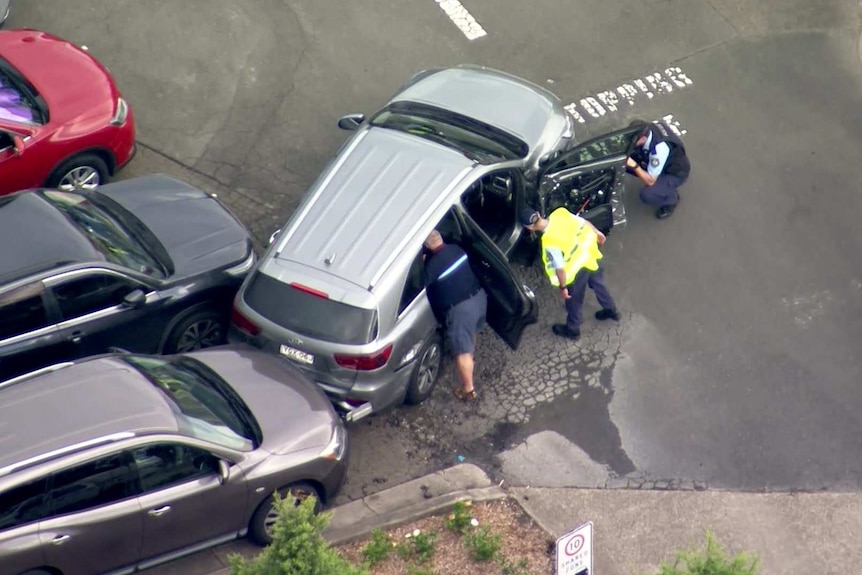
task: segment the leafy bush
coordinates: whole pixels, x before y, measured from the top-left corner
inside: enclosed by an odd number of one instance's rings
[[[463,535],[470,526],[472,517],[468,510],[468,505],[461,501],[457,501],[454,505],[451,513],[448,515],[445,523],[446,529],[452,532]]]
[[[756,575],[759,571],[759,562],[757,557],[742,553],[729,558],[723,547],[711,532],[706,531],[706,548],[699,550],[686,550],[678,552],[673,563],[662,563],[658,575]]]
[[[486,525],[464,535],[464,542],[473,559],[478,562],[491,560],[495,556],[501,545],[501,536],[498,534],[492,534]]]
[[[415,558],[418,563],[425,563],[429,561],[434,554],[437,534],[433,530],[426,533],[421,532],[413,534],[411,537],[397,547],[397,551],[400,557],[406,561],[411,558]]]
[[[330,520],[330,514],[314,514],[315,498],[309,497],[296,506],[293,499],[285,499],[275,495],[275,507],[278,513],[278,518],[274,526],[272,543],[253,559],[249,560],[237,554],[229,556],[231,575],[331,575],[337,573],[341,575],[368,575],[363,568],[354,566],[341,556],[321,535]]]
[[[371,533],[371,540],[362,550],[362,554],[366,562],[371,566],[373,566],[387,558],[392,547],[392,543],[388,535],[380,529],[374,529]]]

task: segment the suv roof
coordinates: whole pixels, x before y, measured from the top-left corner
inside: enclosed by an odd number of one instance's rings
[[[0,245],[6,246],[0,252],[0,278],[15,278],[22,275],[25,271],[36,271],[53,267],[66,263],[96,261],[103,261],[104,258],[64,215],[47,201],[36,191],[27,191],[13,194],[0,198]]]
[[[177,431],[178,423],[167,401],[159,390],[134,369],[114,357],[108,356],[85,361],[64,367],[35,377],[26,376],[0,385],[0,468],[77,444],[120,433],[150,433],[162,431]]]
[[[428,216],[450,197],[449,193],[474,165],[473,161],[456,151],[438,144],[400,132],[384,128],[371,128],[361,133],[339,156],[339,162],[331,165],[313,187],[313,192],[294,215],[278,239],[273,262],[264,260],[262,272],[280,279],[282,271],[274,266],[289,262],[312,268],[366,290],[372,288],[380,272],[388,267],[401,251],[401,244],[410,240]],[[338,222],[338,225],[321,225],[321,222]]]

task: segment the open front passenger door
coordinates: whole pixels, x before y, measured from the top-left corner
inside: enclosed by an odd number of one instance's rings
[[[487,323],[512,349],[517,349],[524,330],[527,326],[537,321],[538,307],[533,291],[515,277],[506,258],[496,245],[488,238],[477,224],[465,212],[458,210],[457,215],[458,222],[463,230],[459,243],[467,254],[472,268],[488,296]]]
[[[641,124],[603,135],[575,147],[558,158],[544,169],[539,178],[539,208],[546,216],[559,207],[564,206],[571,212],[582,216],[604,233],[608,233],[613,226],[625,225],[624,186],[623,177],[625,173],[626,158],[631,154],[636,136],[643,128]]]

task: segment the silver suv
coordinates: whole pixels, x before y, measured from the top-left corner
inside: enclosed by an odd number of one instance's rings
[[[623,130],[574,147],[573,123],[556,96],[542,88],[501,72],[468,65],[418,73],[375,116],[350,115],[339,120],[339,127],[356,131],[320,176],[286,225],[273,236],[271,246],[236,295],[228,339],[244,341],[287,358],[309,374],[346,413],[348,421],[402,402],[418,404],[432,392],[441,365],[442,349],[440,334],[421,283],[423,241],[432,229],[464,248],[489,297],[488,324],[514,349],[525,326],[535,321],[538,313],[532,292],[514,277],[507,260],[523,236],[515,214],[527,203],[546,212],[562,204],[582,213],[604,231],[624,221],[621,193],[625,162],[636,128]]]

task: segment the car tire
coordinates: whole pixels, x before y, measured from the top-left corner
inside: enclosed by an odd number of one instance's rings
[[[277,513],[273,505],[274,501],[271,494],[259,506],[252,517],[249,524],[249,534],[252,540],[262,546],[269,545],[272,541],[272,528],[277,518]],[[317,489],[308,483],[299,482],[278,490],[283,497],[293,497],[295,506],[311,495],[316,498],[314,512],[318,513],[322,508],[321,499]]]
[[[436,385],[441,370],[443,356],[442,341],[439,333],[435,331],[420,350],[417,361],[409,382],[404,402],[410,405],[417,405],[429,397]]]
[[[163,349],[164,353],[182,353],[222,344],[226,342],[227,324],[227,315],[211,308],[206,308],[192,313],[179,321],[170,332]]]
[[[96,154],[84,153],[73,157],[65,161],[52,173],[47,182],[47,187],[69,191],[77,189],[90,190],[108,182],[110,175],[106,161]]]

